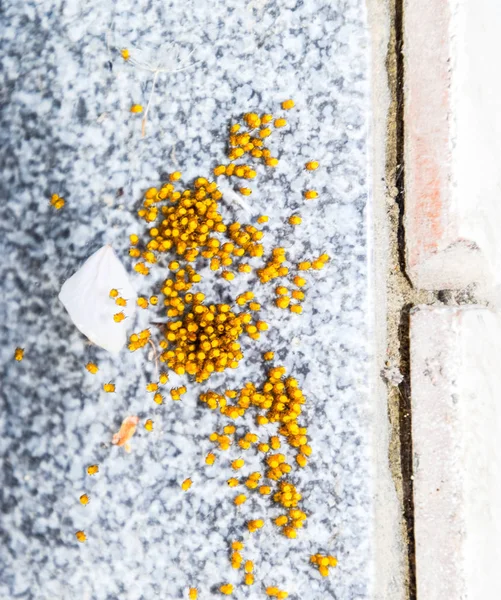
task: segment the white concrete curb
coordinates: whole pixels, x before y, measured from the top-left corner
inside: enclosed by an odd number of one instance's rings
[[[499,396],[501,385],[501,318],[490,310],[477,307],[445,308],[419,307],[411,314],[411,365],[415,535],[416,547],[417,597],[421,600],[499,600],[501,596],[501,579],[499,575],[501,559],[501,404]]]
[[[473,282],[492,285],[499,282],[501,271],[501,245],[498,240],[501,223],[501,112],[499,108],[501,78],[497,63],[501,50],[501,3],[490,0],[406,0],[404,8],[405,105],[405,217],[407,270],[415,286],[424,289],[441,289],[462,288]]]

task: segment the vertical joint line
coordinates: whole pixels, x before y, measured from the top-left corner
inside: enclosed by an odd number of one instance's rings
[[[401,307],[401,312],[399,332],[400,352],[400,369],[403,376],[403,380],[399,387],[400,397],[399,421],[401,462],[403,493],[403,513],[407,535],[407,553],[409,580],[408,600],[417,600],[415,552],[414,519],[412,425],[410,373],[410,348],[409,323],[411,305]],[[399,212],[397,237],[398,245],[398,254],[400,270],[411,286],[411,282],[406,273],[405,254],[405,233],[404,226],[405,192],[404,134],[405,130],[404,97],[404,83],[405,79],[403,50],[404,42],[404,0],[395,0],[395,49],[396,72],[395,91],[396,109],[395,113],[396,123],[396,162],[395,185],[397,189],[396,201]]]

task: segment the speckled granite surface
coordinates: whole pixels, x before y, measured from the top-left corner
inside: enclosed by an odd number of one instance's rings
[[[123,0],[6,2],[1,15],[0,242],[1,319],[0,460],[0,599],[186,599],[188,585],[198,586],[200,599],[218,597],[217,587],[226,581],[236,584],[234,598],[265,598],[264,585],[279,585],[295,600],[359,600],[371,598],[371,558],[372,520],[367,358],[366,253],[368,54],[364,3],[360,0],[259,2]],[[237,450],[222,454],[212,468],[203,463],[211,444],[206,437],[226,422],[197,402],[197,394],[209,385],[190,386],[182,402],[157,406],[144,389],[154,370],[149,353],[123,353],[116,359],[85,342],[56,298],[62,283],[91,253],[110,242],[129,269],[127,234],[143,231],[134,212],[146,187],[159,184],[168,172],[180,168],[185,181],[206,174],[223,159],[227,124],[247,110],[274,111],[290,96],[298,107],[288,115],[290,125],[270,142],[282,161],[273,174],[259,167],[251,202],[253,214],[271,215],[264,242],[268,248],[282,242],[293,261],[326,251],[333,259],[326,270],[311,277],[302,317],[271,307],[272,289],[259,286],[251,275],[216,284],[207,270],[201,288],[213,299],[228,299],[244,289],[254,289],[271,328],[258,342],[244,341],[245,358],[237,370],[210,380],[210,388],[219,389],[263,378],[262,351],[275,349],[278,361],[297,377],[308,399],[305,414],[314,455],[307,469],[293,476],[304,497],[307,525],[296,540],[286,540],[269,521],[281,512],[256,494],[240,509],[231,504],[235,492],[226,485]],[[125,46],[141,60],[170,71],[196,60],[193,68],[159,76],[144,139],[141,135],[141,117],[128,113],[131,103],[147,104],[153,73],[124,62],[118,51]],[[155,420],[152,434],[139,427],[129,455],[109,442],[127,413]],[[246,542],[244,557],[255,560],[256,584],[250,588],[240,585],[243,576],[228,565],[228,542],[242,535]],[[310,553],[327,551],[339,557],[339,565],[326,580],[307,563]],[[243,531],[246,519],[266,517],[266,527],[253,535]],[[226,217],[249,218],[229,199],[223,201]],[[320,190],[320,199],[306,204],[300,193],[309,184]],[[66,197],[65,208],[57,213],[47,203],[53,192]],[[138,292],[152,292],[154,281],[132,276]],[[245,473],[260,467],[260,457],[247,450]],[[315,174],[306,174],[301,166],[312,157],[323,165]],[[294,210],[303,216],[303,224],[294,230],[285,221]],[[89,359],[95,359],[101,370],[93,377],[83,367]],[[15,346],[27,349],[22,364],[12,360]],[[117,383],[114,396],[100,391],[105,380]],[[98,462],[101,473],[89,479],[84,467]],[[178,486],[189,475],[195,483],[187,495]],[[77,529],[85,530],[89,541],[79,545],[74,536]],[[85,491],[92,497],[85,508],[77,499]],[[155,315],[142,313],[140,327]]]

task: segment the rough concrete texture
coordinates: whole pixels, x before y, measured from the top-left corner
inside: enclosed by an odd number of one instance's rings
[[[498,600],[501,596],[501,581],[498,575],[501,552],[499,541],[501,534],[501,453],[498,442],[501,431],[501,409],[497,395],[501,382],[501,373],[498,367],[501,356],[501,318],[490,310],[478,307],[434,308],[421,306],[411,314],[412,439],[413,447],[417,597],[421,600],[466,599]]]
[[[387,353],[387,337],[386,332],[387,304],[390,297],[381,282],[385,282],[389,250],[387,242],[389,230],[386,212],[386,199],[387,189],[385,184],[387,125],[392,98],[385,62],[390,46],[390,20],[393,15],[389,1],[370,0],[368,4],[372,47],[372,84],[373,112],[371,124],[373,145],[373,213],[369,215],[369,235],[371,265],[369,270],[374,312],[373,331],[376,347],[373,377],[373,390],[374,412],[377,423],[378,439],[374,446],[374,467],[377,473],[375,495],[376,550],[378,575],[376,579],[375,600],[400,600],[407,597],[406,554],[406,536],[401,517],[401,499],[396,489],[389,448],[393,432],[388,415],[388,397],[386,385],[380,375]]]

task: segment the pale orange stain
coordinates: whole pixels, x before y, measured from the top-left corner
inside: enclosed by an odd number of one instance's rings
[[[137,426],[139,422],[139,417],[135,416],[127,416],[123,421],[121,425],[120,429],[117,433],[113,435],[112,442],[115,445],[121,446],[125,445],[127,451],[129,447],[128,443],[134,434]]]
[[[443,225],[444,210],[442,193],[443,185],[443,168],[437,160],[426,158],[430,155],[426,151],[427,141],[417,138],[415,142],[417,155],[416,166],[416,189],[421,191],[416,207],[418,222],[416,237],[420,251],[428,254],[437,250],[439,242],[444,234]]]
[[[450,21],[450,7],[448,2],[409,3],[406,19],[414,35],[408,40],[406,53],[405,118],[406,167],[405,184],[408,197],[406,205],[407,237],[407,263],[412,266],[419,264],[437,252],[451,234],[448,213],[451,202],[451,150],[450,146],[451,122],[449,117],[451,97],[450,40],[448,25]]]

